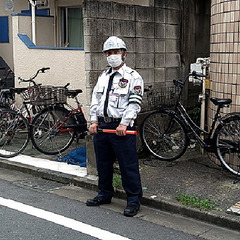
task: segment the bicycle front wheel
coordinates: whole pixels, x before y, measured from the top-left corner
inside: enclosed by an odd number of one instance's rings
[[[239,115],[235,115],[228,118],[224,121],[224,124],[218,126],[215,133],[216,145],[216,153],[223,166],[229,171],[234,174],[240,176],[240,117]]]
[[[28,122],[25,117],[15,111],[8,109],[4,109],[6,110],[0,110],[0,157],[3,157],[8,158],[13,157],[21,153],[26,147],[28,143],[29,139],[29,131]]]
[[[65,117],[69,114],[68,110],[62,107],[51,107],[43,110],[35,116],[31,123],[30,132],[30,137],[33,144],[36,149],[41,152],[45,154],[50,155],[58,154],[66,150],[71,144],[73,142],[75,133],[72,131],[68,131],[66,127]]]
[[[187,146],[187,135],[184,126],[180,120],[174,115],[167,111],[158,111],[150,114],[145,118],[142,124],[141,129],[141,136],[143,144],[145,145],[149,152],[160,160],[171,161],[181,157],[185,153]]]

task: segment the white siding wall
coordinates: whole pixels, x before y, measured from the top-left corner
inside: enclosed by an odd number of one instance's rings
[[[81,88],[83,91],[79,98],[83,105],[86,112],[86,83],[85,72],[84,51],[78,50],[66,50],[62,49],[58,50],[54,49],[29,49],[21,40],[17,35],[19,32],[19,28],[21,17],[17,16],[13,16],[13,53],[15,76],[15,83],[17,87],[18,85],[17,77],[21,76],[24,78],[28,78],[33,75],[34,72],[40,68],[45,67],[50,67],[50,71],[49,71],[44,74],[40,74],[36,80],[40,83],[48,85],[52,85],[59,86],[64,85],[69,82],[73,90],[74,89]],[[21,86],[25,86],[22,83]]]

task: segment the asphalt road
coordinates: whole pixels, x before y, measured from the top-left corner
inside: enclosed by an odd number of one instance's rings
[[[0,169],[0,215],[1,219],[0,230],[0,240],[36,240],[50,240],[61,239],[74,240],[78,239],[85,240],[99,239],[108,240],[126,240],[130,239],[139,240],[159,239],[170,240],[176,240],[181,239],[186,240],[209,239],[214,240],[229,239],[239,239],[239,232],[230,231],[212,226],[199,222],[145,207],[142,207],[138,217],[130,218],[125,217],[122,213],[126,203],[122,200],[114,199],[112,204],[99,207],[87,207],[85,204],[86,199],[90,197],[94,197],[96,193],[88,190],[51,181],[35,177],[31,175],[5,169]]]

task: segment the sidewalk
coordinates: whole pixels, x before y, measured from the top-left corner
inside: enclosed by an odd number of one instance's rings
[[[140,167],[143,190],[143,195],[142,204],[165,211],[176,213],[230,229],[240,230],[240,215],[227,213],[228,209],[240,201],[240,177],[235,184],[236,177],[210,161],[207,156],[201,156],[196,149],[192,150],[190,149],[182,158],[170,163],[154,159],[150,156],[140,159]],[[32,174],[39,177],[68,184],[72,184],[82,187],[97,191],[97,176],[87,175],[87,169],[74,165],[69,165],[64,162],[59,162],[55,161],[58,156],[52,156],[42,155],[34,150],[30,150],[31,156],[22,155],[9,159],[0,159],[0,167],[16,170]],[[174,198],[179,194],[177,193],[183,193],[191,196],[196,195],[204,199],[208,198],[216,203],[217,210],[208,211],[200,210],[196,208],[184,206]],[[125,198],[125,194],[122,190],[116,191],[116,197]],[[63,155],[67,154],[71,150],[67,150]],[[80,146],[79,145],[72,145],[72,148]],[[29,153],[27,149],[23,154]],[[240,207],[236,206],[238,211]]]

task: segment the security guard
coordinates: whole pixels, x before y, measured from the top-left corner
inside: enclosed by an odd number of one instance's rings
[[[142,100],[143,90],[143,81],[140,75],[134,70],[126,66],[124,62],[126,55],[126,46],[123,40],[115,36],[110,36],[103,45],[103,51],[107,57],[107,61],[111,68],[104,71],[99,77],[93,92],[90,112],[91,120],[91,124],[89,128],[90,133],[95,134],[93,139],[99,179],[98,182],[99,193],[95,198],[87,200],[86,206],[97,206],[110,203],[114,193],[112,184],[113,176],[113,164],[117,157],[121,173],[123,187],[127,195],[127,206],[124,211],[124,215],[132,217],[139,211],[140,205],[140,200],[142,196],[142,190],[139,170],[139,166],[136,147],[136,135],[126,134],[126,130],[135,130],[134,121],[141,109],[140,105]],[[116,134],[106,133],[98,133],[98,128],[107,129],[116,129]]]

